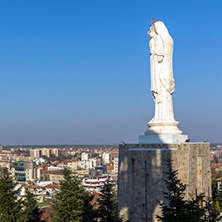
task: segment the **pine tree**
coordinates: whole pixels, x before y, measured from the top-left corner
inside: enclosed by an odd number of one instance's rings
[[[109,179],[108,179],[101,190],[101,196],[98,201],[99,206],[97,210],[98,214],[99,221],[102,222],[122,222],[123,220],[119,215],[118,206],[114,189],[113,184],[111,183]]]
[[[84,199],[84,204],[83,208],[84,206],[83,222],[92,222],[97,221],[97,216],[98,218],[97,212],[94,208],[94,205],[92,205],[92,201],[94,197],[94,195],[89,196],[89,193],[87,192],[85,192]]]
[[[70,170],[66,168],[63,170],[64,180],[60,181],[60,192],[56,194],[54,204],[53,202],[54,214],[52,217],[54,222],[84,222],[87,216],[88,222],[93,221],[94,221],[92,210],[89,206],[89,202],[88,194],[85,190],[83,186],[81,184],[81,179],[80,181],[77,177],[70,175],[72,174],[71,170]],[[91,211],[85,212],[90,209]]]
[[[23,205],[24,209],[22,217],[24,222],[43,222],[45,221],[41,219],[42,212],[43,213],[39,208],[36,200],[34,194],[27,192],[26,196],[24,197],[26,198]]]
[[[5,174],[0,175],[0,221],[3,222],[12,222],[23,221],[21,220],[22,212],[22,206],[23,202],[22,200],[17,198],[18,194],[20,193],[21,189],[16,189],[17,183],[13,182],[12,177],[11,179],[8,173],[3,173]]]
[[[177,176],[179,172],[172,170],[172,164],[169,160],[166,167],[168,167],[167,178],[164,180],[167,188],[168,192],[163,192],[164,196],[168,203],[167,204],[159,203],[160,207],[161,207],[162,215],[157,215],[158,221],[169,222],[213,222],[220,221],[218,214],[220,213],[216,210],[215,205],[211,199],[206,199],[203,194],[199,195],[194,198],[190,200],[185,200],[185,193],[186,187]],[[200,201],[203,201],[205,206],[201,207],[199,204]]]
[[[217,182],[214,178],[212,181],[212,197],[213,201],[216,201],[217,193],[218,191],[217,186]]]
[[[204,209],[205,212],[203,217],[201,221],[206,222],[212,222],[221,221],[222,217],[220,215],[220,207],[217,205],[219,205],[217,201],[215,202],[211,199],[213,198],[209,198],[205,200],[205,204]]]
[[[164,206],[164,203],[159,203],[162,211],[162,216],[157,215],[157,218],[160,220],[158,221],[169,222],[179,221],[183,222],[188,221],[187,208],[187,204],[185,200],[184,199],[186,187],[186,185],[182,184],[180,180],[177,177],[177,171],[173,171],[171,162],[168,162],[167,165],[169,170],[167,173],[167,179],[164,180],[168,191],[163,193],[165,198],[168,200],[168,204]]]

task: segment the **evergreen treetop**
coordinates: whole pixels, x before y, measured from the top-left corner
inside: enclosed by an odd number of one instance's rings
[[[94,221],[94,212],[92,208],[89,204],[90,199],[87,192],[85,190],[81,183],[81,180],[74,176],[72,176],[72,171],[69,169],[65,168],[63,171],[64,178],[65,179],[60,181],[60,191],[56,194],[55,199],[53,205],[54,211],[54,215],[52,215],[53,219],[54,222],[84,222],[87,220],[89,221],[87,222]]]
[[[101,190],[100,195],[101,196],[98,201],[99,206],[97,210],[98,214],[99,221],[102,222],[122,222],[123,220],[119,215],[118,206],[116,197],[116,193],[115,193],[113,184],[111,182],[108,177],[108,179],[104,185]]]
[[[37,200],[35,198],[34,194],[27,192],[27,194],[26,194],[23,206],[24,209],[22,217],[24,222],[43,222],[45,221],[41,219],[41,216],[43,212],[39,209],[37,202]]]
[[[17,188],[18,183],[14,182],[8,173],[4,173],[0,175],[0,221],[3,222],[14,222],[21,221],[22,215],[22,206],[23,202],[22,199],[17,198],[21,190],[21,188]]]
[[[162,215],[157,215],[158,221],[169,222],[213,222],[220,221],[219,212],[215,209],[215,205],[211,199],[207,198],[202,194],[198,195],[194,198],[190,200],[185,200],[185,193],[186,187],[177,176],[178,175],[178,171],[172,169],[172,165],[171,160],[167,162],[168,171],[166,174],[166,179],[164,180],[166,185],[167,191],[163,193],[166,200],[167,200],[167,204],[159,203],[162,213]],[[204,202],[203,207],[199,206],[201,201]]]

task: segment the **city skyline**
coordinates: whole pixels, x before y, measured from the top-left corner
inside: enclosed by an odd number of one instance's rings
[[[222,90],[220,84],[222,79],[220,62],[220,54],[222,47],[220,40],[222,30],[218,25],[222,19],[220,11],[221,2],[187,1],[183,3],[175,1],[167,2],[161,1],[157,8],[155,2],[113,1],[102,2],[85,0],[81,2],[69,1],[38,2],[18,1],[1,3],[0,44],[1,107],[0,116],[0,144],[5,145],[72,144],[117,144],[123,141],[127,143],[138,143],[138,135],[143,135],[147,128],[146,123],[153,117],[154,107],[150,90],[149,43],[146,33],[153,17],[166,23],[169,30],[174,39],[174,56],[173,61],[176,90],[173,96],[175,119],[180,122],[179,128],[193,141],[202,143],[206,138],[212,143],[221,143],[220,133],[222,124],[221,112],[222,106],[221,98]],[[211,32],[207,33],[210,28]]]

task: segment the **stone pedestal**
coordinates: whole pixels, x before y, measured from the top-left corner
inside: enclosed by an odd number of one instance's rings
[[[163,179],[165,178],[167,168],[166,165],[167,160],[172,160],[173,168],[174,170],[178,170],[178,178],[182,179],[182,183],[189,185],[186,190],[186,198],[190,198],[190,194],[199,194],[204,192],[206,196],[211,196],[211,184],[210,161],[210,147],[209,143],[186,143],[162,144],[130,144],[120,145],[119,150],[119,161],[118,184],[118,201],[120,212],[125,218],[127,220],[132,219],[132,221],[145,222],[157,222],[155,215],[161,213],[157,201],[162,201],[166,203],[166,201],[163,197],[163,191],[167,190]]]

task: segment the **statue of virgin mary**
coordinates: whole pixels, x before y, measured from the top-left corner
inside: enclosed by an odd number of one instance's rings
[[[152,19],[152,25],[149,30],[147,34],[150,40],[149,42],[150,52],[150,62],[151,84],[151,90],[155,104],[155,113],[153,119],[148,123],[149,129],[145,134],[181,134],[182,132],[177,127],[179,122],[175,121],[174,117],[172,96],[175,90],[175,85],[173,75],[172,61],[173,51],[173,40],[168,31],[165,25],[162,21],[157,21],[156,19]]]

